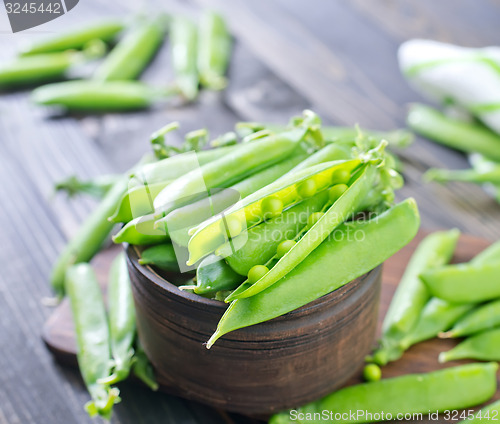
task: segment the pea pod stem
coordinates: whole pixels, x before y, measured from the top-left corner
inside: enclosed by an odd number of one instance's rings
[[[407,119],[408,126],[418,133],[432,140],[450,147],[466,152],[477,152],[495,160],[500,161],[500,136],[485,127],[478,124],[464,122],[456,119],[450,118],[437,110],[427,106],[416,104],[411,107]]]
[[[101,81],[124,80],[132,80],[137,78],[142,72],[148,64],[160,46],[162,42],[165,32],[165,17],[161,17],[143,22],[139,24],[126,35],[113,49],[103,62],[94,73],[93,79]]]
[[[108,328],[108,322],[101,292],[93,270],[89,264],[81,263],[68,268],[66,278],[66,288],[69,297],[75,328],[77,343],[77,355],[80,371],[92,399],[85,407],[91,416],[98,414],[109,419],[112,411],[113,404],[119,401],[119,392],[117,388],[112,389],[106,384],[100,383],[99,379],[109,377],[111,360],[110,347],[110,336]]]
[[[38,42],[26,47],[21,51],[21,55],[26,56],[65,51],[72,49],[82,49],[90,42],[97,39],[106,42],[112,41],[124,28],[124,24],[120,21],[112,20],[104,21],[66,33]]]
[[[493,396],[497,388],[496,373],[498,366],[495,362],[485,364],[471,364],[449,368],[424,374],[411,374],[393,378],[350,386],[328,395],[322,399],[304,406],[295,411],[296,416],[304,417],[304,423],[308,416],[313,417],[315,412],[320,414],[325,411],[331,411],[332,415],[343,417],[353,417],[341,420],[345,422],[357,422],[364,423],[385,420],[377,417],[389,417],[393,420],[399,414],[428,413],[432,411],[444,412],[448,410],[461,409],[481,404]],[[293,423],[291,411],[286,411],[271,418],[268,424],[282,424]],[[338,422],[327,418],[325,422]],[[353,411],[362,412],[362,414],[352,414]]]
[[[329,235],[351,215],[356,212],[359,205],[373,185],[376,174],[376,170],[375,165],[367,164],[357,179],[326,212],[280,260],[272,267],[270,271],[254,284],[244,283],[225,300],[229,302],[236,299],[240,299],[253,296],[271,286],[282,278],[293,269],[321,244]]]
[[[426,237],[418,246],[409,263],[394,295],[382,325],[382,337],[379,348],[370,359],[381,365],[385,365],[389,361],[398,358],[403,353],[400,344],[402,339],[409,336],[417,323],[426,304],[430,298],[430,294],[423,282],[419,279],[419,275],[425,270],[430,269],[448,263],[452,257],[460,232],[456,229],[444,232],[436,232]]]
[[[420,221],[416,204],[413,199],[408,199],[371,220],[345,223],[336,229],[334,240],[326,240],[281,280],[254,296],[233,301],[220,321],[216,331],[207,343],[208,349],[222,336],[234,330],[269,320],[298,308],[335,290],[376,267],[410,241],[416,234]],[[354,234],[364,234],[363,244],[354,239]],[[331,274],[331,263],[336,263],[336,272]],[[357,261],[358,257],[364,257],[363,261]],[[380,243],[381,238],[388,242]],[[330,278],[323,278],[328,274]],[[353,258],[352,261],[345,258]]]
[[[200,83],[206,88],[213,90],[221,90],[228,84],[225,75],[229,62],[231,51],[232,41],[225,22],[222,16],[212,11],[205,11],[202,16],[199,28],[197,64],[200,76]]]
[[[496,328],[491,330],[480,333],[472,336],[460,343],[452,349],[448,351],[440,353],[439,358],[440,363],[461,359],[473,359],[487,361],[493,360],[496,361],[500,361],[500,349],[498,348],[500,345],[500,329]]]

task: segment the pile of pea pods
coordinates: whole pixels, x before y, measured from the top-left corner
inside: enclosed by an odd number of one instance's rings
[[[118,21],[104,21],[30,45],[20,51],[18,56],[0,69],[0,90],[6,90],[41,85],[32,92],[32,99],[36,104],[57,106],[69,111],[100,112],[124,111],[143,109],[179,96],[185,101],[193,101],[197,98],[200,86],[212,90],[222,90],[227,84],[225,76],[231,54],[232,40],[222,16],[207,10],[202,15],[198,26],[188,18],[178,15],[136,19],[130,26]],[[175,82],[161,87],[154,87],[137,80],[161,47],[168,30],[170,34],[170,46]],[[75,75],[86,73],[83,65],[98,59],[102,59],[93,72],[82,79],[73,79]],[[105,57],[108,46],[113,46]]]

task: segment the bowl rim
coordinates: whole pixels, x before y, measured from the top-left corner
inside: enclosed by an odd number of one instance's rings
[[[192,307],[205,308],[203,307],[216,308],[221,314],[228,308],[230,304],[213,299],[206,298],[202,296],[187,291],[179,290],[177,286],[158,273],[151,265],[142,265],[138,262],[141,247],[124,243],[124,247],[127,259],[131,264],[146,280],[165,291],[171,296],[179,301],[189,302]],[[313,301],[274,319],[279,320],[287,316],[301,314],[309,311],[333,300],[338,297],[343,297],[356,288],[374,273],[381,274],[383,263],[378,266],[345,284],[332,292],[328,293]],[[350,284],[355,282],[359,284]]]

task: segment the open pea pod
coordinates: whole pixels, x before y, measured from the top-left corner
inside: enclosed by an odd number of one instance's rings
[[[315,249],[341,224],[350,216],[357,211],[362,202],[373,185],[376,177],[377,170],[375,164],[365,164],[350,187],[333,203],[325,213],[303,236],[276,264],[274,267],[255,283],[245,282],[226,299],[227,302],[240,298],[250,297],[264,290],[275,283],[291,271],[300,263]]]
[[[332,185],[332,177],[335,172],[341,170],[351,174],[363,163],[358,159],[328,162],[310,167],[295,174],[291,174],[259,190],[238,202],[225,212],[205,221],[199,226],[191,230],[191,238],[188,244],[189,256],[188,265],[192,265],[205,256],[213,252],[225,242],[224,227],[230,223],[232,228],[239,226],[239,231],[230,231],[230,235],[234,238],[249,226],[263,221],[267,211],[271,217],[279,215],[283,209],[292,206],[302,200],[298,192],[298,187],[307,180],[313,182],[317,192]]]

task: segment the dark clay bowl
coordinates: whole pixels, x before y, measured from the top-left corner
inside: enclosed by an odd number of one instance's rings
[[[339,289],[279,318],[230,333],[219,339],[211,349],[207,350],[204,345],[216,328],[218,322],[227,307],[223,302],[207,299],[191,293],[183,292],[149,267],[138,264],[138,251],[130,245],[127,249],[128,262],[137,314],[137,324],[141,342],[154,367],[158,381],[165,390],[176,395],[230,411],[250,415],[265,415],[313,401],[339,388],[359,370],[374,341],[377,319],[381,281],[381,266]]]

